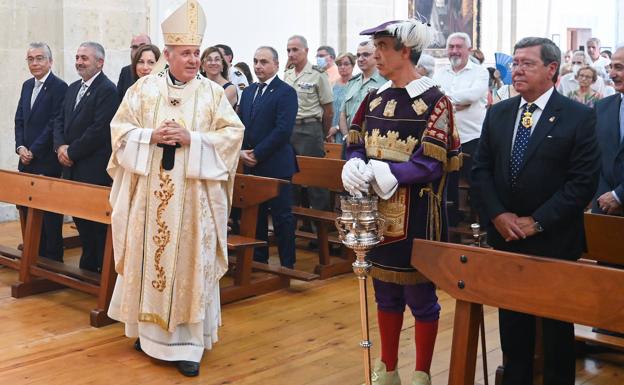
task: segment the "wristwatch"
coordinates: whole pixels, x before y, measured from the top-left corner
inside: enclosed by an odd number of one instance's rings
[[[544,229],[540,223],[536,221],[534,223],[534,230],[539,233],[543,232],[544,230]]]

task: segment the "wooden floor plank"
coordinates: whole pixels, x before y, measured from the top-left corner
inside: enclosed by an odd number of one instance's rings
[[[107,384],[130,385],[140,384],[277,385],[354,385],[363,383],[360,331],[357,279],[351,273],[323,281],[301,282],[293,281],[291,288],[223,306],[223,325],[214,349],[204,354],[199,378],[185,378],[170,364],[151,359],[133,349],[133,340],[125,337],[122,325],[116,324],[97,329],[89,326],[88,314],[96,302],[95,297],[69,289],[18,299],[10,297],[10,286],[17,278],[17,272],[0,266],[0,367],[0,384],[25,385]],[[624,354],[598,352],[577,361],[577,385],[614,385],[624,383]],[[438,292],[442,309],[432,371],[434,385],[446,385],[451,346],[454,300],[444,293]],[[485,307],[485,319],[489,382],[493,384],[495,371],[501,359],[497,309]],[[408,383],[414,368],[414,320],[407,311],[401,337],[398,369],[404,383]],[[369,291],[369,308],[373,358],[379,356],[379,340],[372,287]],[[16,223],[0,224],[0,244],[14,247],[21,241]],[[298,268],[311,272],[317,261],[316,252],[304,250],[307,242],[298,241]],[[483,384],[481,352],[479,348],[475,383]],[[67,250],[65,260],[77,265],[79,250]],[[277,263],[277,258],[273,256],[270,263]]]

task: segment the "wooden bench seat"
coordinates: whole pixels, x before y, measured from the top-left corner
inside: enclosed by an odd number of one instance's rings
[[[316,238],[318,243],[319,263],[315,268],[315,272],[323,279],[353,271],[351,265],[354,258],[353,252],[342,245],[342,258],[332,258],[329,253],[330,231],[335,229],[335,221],[337,214],[332,211],[325,211],[297,206],[293,206],[292,210],[296,217],[309,220],[316,225]],[[325,188],[334,194],[344,192],[341,177],[342,168],[345,160],[297,156],[299,172],[293,175],[292,183],[299,186]],[[307,239],[314,239],[304,232],[295,233]]]

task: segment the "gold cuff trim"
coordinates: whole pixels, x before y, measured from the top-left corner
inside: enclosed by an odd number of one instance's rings
[[[463,163],[463,157],[459,155],[455,155],[448,159],[448,162],[446,166],[446,171],[448,172],[459,171]]]
[[[410,285],[431,282],[423,274],[418,271],[401,272],[383,269],[372,265],[370,272],[370,276],[381,281],[403,285]]]
[[[360,133],[356,130],[352,129],[350,130],[349,130],[347,138],[347,144],[360,144],[361,142],[362,137]]]
[[[447,150],[442,147],[426,141],[423,141],[422,144],[423,150],[423,154],[430,157],[435,159],[441,162],[446,166],[448,161],[447,156]]]

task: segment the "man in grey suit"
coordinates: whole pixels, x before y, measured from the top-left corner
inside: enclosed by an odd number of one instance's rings
[[[616,50],[612,57],[610,75],[617,93],[601,100],[596,103],[595,107],[597,118],[596,132],[601,152],[601,169],[598,189],[593,203],[592,212],[613,215],[623,215],[624,189],[624,104],[623,100],[624,92],[624,46]]]

